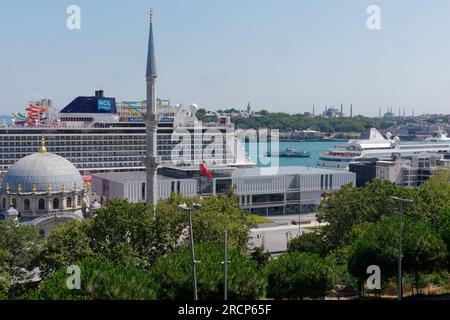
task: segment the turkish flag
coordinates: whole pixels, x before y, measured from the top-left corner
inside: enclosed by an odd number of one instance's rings
[[[199,173],[202,174],[206,175],[208,178],[209,179],[213,179],[213,174],[207,169],[203,163],[200,163],[200,166]]]

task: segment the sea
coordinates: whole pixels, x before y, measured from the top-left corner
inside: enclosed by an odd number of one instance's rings
[[[300,152],[303,151],[307,151],[311,152],[311,156],[307,158],[293,157],[282,157],[274,159],[265,155],[266,151],[270,151],[270,144],[260,143],[255,143],[251,144],[248,142],[245,143],[245,149],[249,155],[251,160],[257,163],[257,167],[278,166],[298,166],[315,167],[320,157],[320,154],[326,152],[335,146],[346,142],[348,140],[336,140],[334,141],[313,141],[291,142],[279,142],[279,152],[283,151],[290,147]],[[278,152],[277,150],[273,150],[274,154]]]

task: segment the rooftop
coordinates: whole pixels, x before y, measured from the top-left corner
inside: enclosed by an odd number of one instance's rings
[[[214,173],[215,169],[223,172],[223,170],[229,170],[231,178],[246,177],[275,176],[286,175],[294,175],[298,174],[303,175],[340,174],[350,173],[346,171],[340,171],[313,167],[297,166],[277,167],[255,168],[247,168],[219,167],[209,166],[207,168]],[[95,174],[94,176],[122,183],[146,181],[145,180],[146,173],[142,171],[140,172],[112,172]],[[198,166],[194,167],[184,167],[172,168],[182,171],[187,171],[198,170]],[[164,180],[174,179],[169,177],[159,174],[157,179]],[[223,175],[219,177],[223,179]],[[176,178],[180,180],[184,178]]]

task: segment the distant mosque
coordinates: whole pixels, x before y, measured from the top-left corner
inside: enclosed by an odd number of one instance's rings
[[[21,223],[35,226],[41,235],[48,236],[54,228],[71,220],[81,220],[89,213],[89,209],[94,210],[99,208],[100,204],[96,201],[91,205],[89,200],[87,183],[83,179],[78,170],[69,160],[47,151],[44,138],[42,136],[40,144],[39,152],[32,154],[21,159],[8,169],[0,184],[0,220],[12,220]]]

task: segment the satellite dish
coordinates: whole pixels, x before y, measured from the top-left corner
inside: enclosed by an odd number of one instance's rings
[[[195,116],[196,112],[197,114],[198,108],[197,104],[194,104],[194,103],[190,105],[190,110],[191,116]]]

